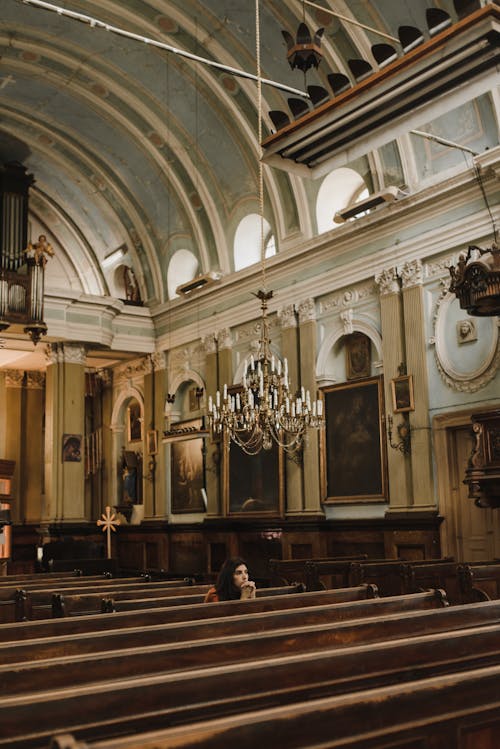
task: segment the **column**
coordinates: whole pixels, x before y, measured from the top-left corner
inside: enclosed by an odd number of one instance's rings
[[[299,371],[297,337],[298,336],[297,319],[294,304],[283,307],[280,311],[279,315],[281,326],[281,346],[283,359],[286,358],[288,362],[291,391],[295,392],[299,383]],[[302,465],[285,455],[286,504],[286,515],[301,515],[303,511],[304,501],[303,476]]]
[[[43,519],[47,521],[81,521],[85,519],[83,440],[84,432],[85,348],[79,344],[57,343],[49,345],[47,352],[48,362],[46,374],[46,417],[45,462],[46,495]],[[73,453],[63,460],[63,441],[67,444],[69,434],[81,438],[80,459]]]
[[[13,522],[21,522],[24,518],[24,476],[23,465],[24,461],[23,450],[23,393],[24,371],[18,370],[5,370],[5,388],[6,392],[4,417],[5,429],[5,452],[2,457],[16,462],[12,485],[12,496],[13,500],[11,512]]]
[[[374,278],[379,287],[382,343],[382,353],[384,377],[386,424],[387,428],[387,416],[392,414],[392,399],[391,380],[398,376],[401,363],[405,361],[403,311],[398,273],[396,268],[390,268],[384,270]],[[390,499],[389,506],[389,511],[405,511],[412,505],[412,486],[410,457],[403,454],[400,450],[391,448],[386,439]],[[395,445],[398,441],[397,425],[401,416],[395,413],[394,417],[392,441]]]
[[[29,523],[39,522],[41,518],[41,498],[44,492],[44,453],[43,422],[45,402],[45,373],[38,371],[27,371],[26,376],[26,405],[25,412],[26,416],[23,430],[24,442],[24,460],[23,471],[25,475],[24,488],[24,520]]]
[[[311,401],[317,397],[316,367],[317,351],[317,335],[316,306],[313,298],[308,298],[299,304],[299,327],[298,332],[300,344],[300,384],[305,390],[310,392]],[[304,504],[304,512],[309,515],[324,516],[321,504],[320,483],[319,448],[319,430],[309,429],[307,435],[303,456]]]
[[[429,393],[427,363],[427,353],[425,333],[425,314],[422,264],[420,260],[404,263],[400,269],[404,310],[405,344],[407,372],[413,376],[415,410],[410,413],[411,431],[411,454],[413,493],[413,510],[436,510],[432,464],[432,449],[429,410]]]
[[[164,518],[167,513],[166,478],[166,447],[162,442],[165,417],[164,416],[164,405],[167,393],[166,380],[166,358],[164,353],[157,352],[150,356],[150,366],[144,378],[144,433],[145,437],[144,474],[146,478],[144,489],[145,518]],[[158,451],[154,454],[150,453],[151,446],[147,433],[151,431],[156,432],[156,447]]]

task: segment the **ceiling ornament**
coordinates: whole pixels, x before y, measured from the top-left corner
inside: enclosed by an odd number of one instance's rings
[[[208,423],[212,439],[219,440],[229,449],[231,441],[235,443],[247,454],[254,455],[263,450],[271,450],[275,444],[292,456],[300,456],[308,430],[324,428],[323,403],[319,398],[311,398],[310,393],[300,386],[295,395],[291,390],[287,358],[283,361],[271,354],[268,314],[268,303],[273,296],[273,291],[266,288],[263,164],[259,157],[258,164],[258,189],[260,224],[261,288],[254,295],[260,300],[261,312],[260,338],[257,353],[244,361],[242,386],[229,387],[225,383],[221,391],[217,390],[214,400],[210,395],[208,405]],[[256,36],[258,143],[262,143],[262,99],[260,57],[260,23],[259,0],[256,0]]]

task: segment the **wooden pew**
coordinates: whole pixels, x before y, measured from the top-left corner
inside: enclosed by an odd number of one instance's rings
[[[487,564],[477,563],[459,565],[457,569],[461,594],[463,603],[470,602],[495,599],[500,598],[500,562],[485,563]]]
[[[500,730],[500,665],[435,676],[413,682],[357,691],[348,694],[303,701],[292,705],[251,711],[214,719],[209,714],[206,721],[162,730],[154,730],[160,721],[151,719],[149,732],[138,735],[130,730],[130,736],[88,743],[84,739],[72,745],[77,749],[179,749],[186,747],[205,749],[271,747],[275,749],[307,749],[319,746],[330,749],[343,749],[347,746],[357,749],[480,749],[497,749]],[[54,742],[54,749],[65,746]],[[62,741],[72,740],[70,735]]]
[[[95,615],[36,621],[19,622],[15,625],[7,624],[0,625],[0,641],[23,641],[29,639],[62,636],[93,631],[101,631],[135,627],[149,627],[162,624],[228,617],[281,610],[289,610],[338,603],[338,590],[300,593],[261,598],[245,601],[234,601],[186,606],[169,607],[117,613],[110,615]],[[427,593],[404,596],[388,600],[377,598],[361,601],[339,603],[335,610],[339,619],[352,618],[354,610],[357,617],[377,616],[377,612],[389,612],[392,607],[397,607],[398,611],[411,610],[418,608],[435,608],[449,605],[443,591],[432,591]]]
[[[113,613],[117,611],[131,611],[139,609],[198,604],[203,603],[210,586],[206,585],[181,588],[159,589],[155,586],[156,592],[148,596],[150,591],[142,589],[135,591],[123,590],[100,592],[95,594],[73,595],[66,595],[56,594],[52,596],[52,617],[58,617],[81,615],[92,613]],[[302,590],[301,584],[292,586],[284,586],[280,588],[259,589],[257,593],[258,597],[296,593]]]
[[[49,733],[78,729],[78,737],[106,737],[179,723],[189,723],[191,728],[196,728],[196,722],[216,715],[241,714],[243,719],[248,710],[268,709],[283,703],[297,707],[301,701],[352,693],[362,699],[361,690],[374,689],[381,690],[387,685],[407,683],[418,690],[420,680],[492,665],[500,668],[500,624],[492,626],[391,640],[332,650],[319,641],[312,647],[303,648],[309,640],[300,641],[292,654],[271,653],[266,659],[258,660],[240,645],[237,659],[231,662],[223,650],[201,666],[194,659],[191,671],[181,671],[175,668],[168,674],[165,668],[159,672],[108,674],[102,682],[94,680],[79,688],[75,684],[65,689],[45,689],[38,695],[33,692],[16,693],[17,672],[8,697],[0,702],[0,721],[4,727],[2,742],[7,739],[11,748],[23,738],[25,746],[32,746],[27,727],[35,725],[39,739],[45,739]],[[317,739],[315,724],[314,729],[310,738]]]
[[[341,603],[362,599],[360,593],[366,598],[373,597],[374,591],[365,590],[371,586],[362,586],[361,591],[354,589],[340,589],[335,592],[339,595],[327,605],[253,613],[251,617],[245,615],[195,620],[178,623],[156,625],[146,628],[136,627],[99,632],[92,632],[44,638],[42,648],[39,638],[31,640],[0,642],[0,664],[27,661],[32,661],[66,655],[98,652],[120,647],[132,647],[215,637],[246,633],[251,634],[264,631],[338,621],[338,613],[331,609]],[[427,612],[437,609],[422,609]]]
[[[39,587],[38,584],[24,587],[15,591],[11,596],[16,602],[16,621],[23,621],[37,619],[43,619],[54,615],[54,596],[73,595],[77,598],[87,595],[99,595],[103,597],[109,597],[115,593],[128,591],[130,596],[135,591],[143,592],[145,588],[149,589],[150,581],[145,578],[130,578],[122,581],[118,579],[102,579],[94,582],[90,585],[85,582],[86,578],[80,578],[73,584],[61,583],[49,588]],[[176,581],[158,583],[157,587],[162,589],[166,592],[171,590],[173,596],[177,590],[194,590],[190,585],[186,585],[187,581]],[[0,590],[0,595],[9,595],[9,589]],[[55,608],[55,615],[62,615]],[[207,590],[208,585],[202,589]]]
[[[302,559],[288,559],[284,560],[278,559],[270,559],[268,563],[271,580],[278,584],[290,584],[294,582],[300,582],[307,583],[306,570],[306,566],[308,562],[314,562],[323,561],[330,562],[337,561],[342,562],[357,561],[368,558],[366,554],[361,554],[356,556],[333,557]]]
[[[395,559],[353,561],[342,563],[323,561],[307,563],[307,579],[306,586],[308,590],[318,590],[327,587],[322,578],[326,577],[331,578],[339,585],[349,585],[354,586],[363,583],[373,583],[377,585],[381,596],[388,595],[399,595],[405,593],[403,566],[414,564],[400,559]],[[422,566],[440,564],[444,561],[451,561],[451,557],[444,559],[437,559],[423,560],[417,563]]]

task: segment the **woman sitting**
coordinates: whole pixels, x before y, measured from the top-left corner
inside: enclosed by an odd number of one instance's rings
[[[256,587],[254,582],[249,579],[247,566],[244,560],[238,557],[226,559],[219,573],[215,586],[210,588],[205,597],[205,602],[216,602],[234,600],[247,600],[255,598],[256,594]]]

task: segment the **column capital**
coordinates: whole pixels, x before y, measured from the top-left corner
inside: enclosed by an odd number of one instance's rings
[[[375,282],[379,287],[379,292],[380,296],[383,296],[391,294],[398,294],[400,291],[399,279],[396,267],[394,267],[392,268],[385,269],[375,276]]]
[[[295,306],[292,304],[281,307],[278,314],[281,326],[282,329],[293,328],[297,327],[297,321],[295,311]]]
[[[416,260],[409,261],[403,264],[400,268],[400,274],[402,281],[402,288],[405,289],[423,285],[423,279],[424,281],[423,265],[421,260],[415,259]]]
[[[24,379],[24,370],[3,370],[5,375],[5,386],[11,388],[22,388]]]
[[[217,341],[219,350],[227,349],[231,349],[233,344],[230,328],[226,327],[217,331]]]
[[[211,335],[204,336],[202,340],[202,345],[205,355],[215,354],[217,350],[217,343],[214,334],[209,334]]]
[[[28,389],[39,390],[43,390],[45,386],[45,373],[41,371],[26,371],[26,385]]]
[[[166,369],[167,364],[165,352],[160,351],[158,352],[154,352],[151,356],[151,361],[152,367],[154,371],[160,371]]]
[[[60,343],[51,343],[46,346],[46,359],[48,364],[63,363],[80,364],[85,366],[86,358],[86,347],[80,344],[68,343],[58,342]]]
[[[307,322],[313,322],[317,319],[315,302],[313,297],[310,297],[300,302],[298,308],[299,320],[299,324],[301,325]]]

